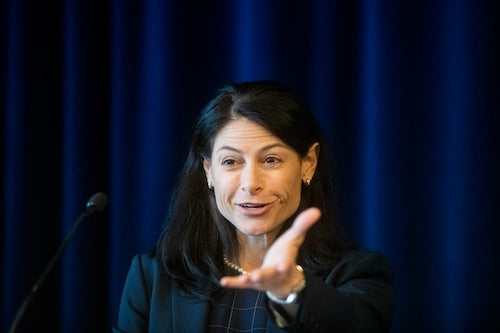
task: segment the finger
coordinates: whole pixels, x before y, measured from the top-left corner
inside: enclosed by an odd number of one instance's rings
[[[224,287],[235,288],[247,288],[251,283],[250,278],[248,274],[241,274],[243,275],[235,276],[226,276],[220,279],[220,285]]]
[[[251,288],[255,289],[264,290],[267,285],[278,277],[276,269],[272,268],[258,268],[247,274],[243,274],[238,276],[228,276],[221,278],[220,283],[221,286],[231,288]]]
[[[302,244],[308,229],[321,217],[321,211],[317,208],[313,207],[305,210],[296,217],[291,227],[282,234],[275,242],[266,255],[262,267],[274,266],[280,273],[286,272],[295,267],[298,250]]]
[[[309,228],[316,223],[319,219],[321,215],[321,211],[316,207],[312,207],[305,210],[298,215],[292,225],[283,235],[288,238],[295,239],[302,239],[305,235]]]
[[[259,280],[255,280],[248,278],[241,279],[239,278],[227,277],[223,277],[220,281],[220,285],[223,287],[228,288],[249,289],[249,288],[254,289],[259,289],[257,290],[263,289],[263,281]]]

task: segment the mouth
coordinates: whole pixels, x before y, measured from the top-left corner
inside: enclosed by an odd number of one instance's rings
[[[235,205],[239,208],[240,213],[241,213],[248,216],[260,216],[264,214],[270,210],[271,204],[267,203],[240,203]]]
[[[246,203],[238,204],[238,206],[239,206],[246,209],[259,209],[266,206],[266,204],[262,204]]]

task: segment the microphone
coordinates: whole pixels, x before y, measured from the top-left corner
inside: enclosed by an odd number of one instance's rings
[[[103,211],[107,204],[108,200],[107,195],[101,192],[97,192],[99,193],[94,194],[88,201],[86,205],[86,211],[87,215],[91,214],[95,212],[99,212]]]
[[[9,333],[14,333],[19,325],[20,321],[33,297],[47,276],[53,268],[57,261],[61,256],[64,250],[74,235],[81,222],[94,213],[103,211],[107,204],[108,200],[107,195],[101,192],[97,192],[87,202],[85,210],[76,221],[69,233],[66,236],[56,252],[42,273],[33,286],[30,293],[25,298],[17,313],[9,331]]]

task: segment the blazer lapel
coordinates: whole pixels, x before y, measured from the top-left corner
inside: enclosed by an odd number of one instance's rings
[[[177,290],[175,290],[172,295],[172,320],[173,332],[186,333],[184,332],[197,333],[201,333],[205,332],[207,324],[209,307],[208,301],[193,299],[181,296]]]

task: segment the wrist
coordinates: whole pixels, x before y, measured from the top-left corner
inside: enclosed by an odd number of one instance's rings
[[[275,295],[270,291],[266,291],[267,297],[272,301],[278,304],[293,304],[298,303],[300,296],[301,292],[305,289],[306,285],[305,275],[304,275],[302,267],[298,264],[296,267],[301,274],[301,278],[299,282],[295,284],[290,293],[285,297],[279,297]]]

